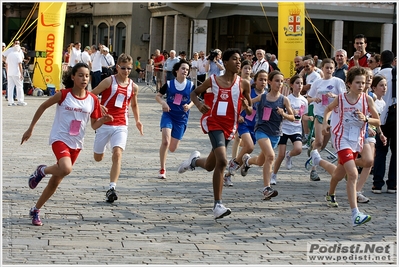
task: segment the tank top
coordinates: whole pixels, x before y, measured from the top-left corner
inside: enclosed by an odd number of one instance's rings
[[[284,109],[284,97],[281,93],[276,101],[272,102],[267,100],[267,94],[261,95],[261,99],[257,109],[257,119],[258,117],[257,123],[255,127],[255,131],[259,130],[265,133],[270,136],[282,136],[282,124],[283,118],[277,111],[277,107]],[[269,111],[266,110],[270,110],[270,117],[267,119],[265,113]]]

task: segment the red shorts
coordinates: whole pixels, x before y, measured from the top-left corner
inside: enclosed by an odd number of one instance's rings
[[[357,158],[358,154],[358,152],[354,152],[350,149],[344,149],[340,151],[338,151],[338,164],[344,165],[347,162],[351,160],[355,160]]]
[[[81,150],[82,149],[72,149],[67,146],[64,142],[60,141],[57,141],[52,144],[52,149],[57,159],[57,163],[61,158],[66,157],[70,157],[71,159],[72,165],[74,164]]]

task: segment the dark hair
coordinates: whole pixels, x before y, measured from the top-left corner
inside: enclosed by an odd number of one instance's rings
[[[124,63],[132,63],[133,61],[132,57],[130,55],[123,53],[118,57],[117,62],[117,64]]]
[[[182,64],[187,64],[189,66],[189,70],[188,74],[189,74],[191,67],[191,66],[190,62],[187,61],[183,59],[182,58],[179,62],[175,63],[173,67],[172,72],[175,77],[177,77],[177,72]]]
[[[252,65],[250,61],[248,60],[243,60],[241,63],[241,70],[244,66],[249,65],[252,67]]]
[[[272,81],[274,76],[277,75],[282,75],[284,78],[284,75],[279,71],[275,70],[271,72],[268,74],[268,80],[271,81]]]
[[[380,81],[385,79],[386,81],[386,77],[382,75],[376,75],[375,77],[374,75],[371,86],[372,90],[374,86],[375,87],[376,87]]]
[[[381,60],[381,55],[379,54],[375,54],[372,56],[376,61],[378,64]]]
[[[63,74],[62,81],[63,85],[64,83],[65,88],[71,88],[74,86],[74,82],[72,79],[72,78],[80,68],[87,68],[90,72],[90,70],[89,66],[85,63],[77,63],[74,67]]]
[[[357,34],[354,39],[362,39],[363,38],[365,43],[367,43],[367,39],[364,34]]]
[[[139,56],[138,55],[137,60],[140,60],[142,58]]]
[[[383,50],[385,51],[381,52],[381,63],[382,65],[387,64],[392,64],[393,61],[395,56],[394,55],[392,51],[388,50]]]
[[[268,73],[263,69],[260,70],[255,74],[253,80],[254,78],[254,82],[256,82],[259,75],[260,74],[264,73],[265,74],[268,76]]]
[[[361,67],[353,67],[347,72],[346,79],[346,83],[352,83],[355,77],[358,76],[367,76],[367,72],[365,68]]]
[[[236,54],[241,55],[241,51],[238,49],[232,49],[230,48],[228,49],[223,52],[222,59],[223,62],[228,61],[229,61],[230,58],[233,54],[238,53]],[[241,56],[240,57],[241,59]]]
[[[290,86],[290,90],[292,93],[293,89],[292,86],[295,82],[296,80],[300,78],[303,82],[303,77],[301,75],[297,74],[295,74],[295,75],[291,77],[289,81]]]
[[[92,45],[91,48],[97,50],[98,50],[98,47],[96,45]]]

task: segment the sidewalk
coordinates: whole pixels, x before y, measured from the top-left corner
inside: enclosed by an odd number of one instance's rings
[[[44,178],[35,190],[28,188],[28,178],[38,164],[53,164],[55,160],[48,139],[54,116],[55,106],[47,110],[39,121],[30,140],[21,146],[20,141],[37,108],[47,97],[26,96],[27,107],[8,107],[6,101],[2,98],[3,184],[2,212],[3,216],[3,265],[63,264],[70,265],[95,265],[160,264],[164,265],[223,264],[316,265],[307,261],[307,243],[348,241],[361,242],[397,242],[397,195],[383,193],[377,196],[371,192],[372,176],[367,181],[364,194],[372,200],[366,204],[359,203],[360,210],[371,215],[373,219],[364,226],[352,228],[350,221],[350,210],[346,195],[345,180],[338,185],[337,197],[340,207],[335,209],[326,207],[324,197],[329,185],[330,176],[319,168],[320,182],[309,181],[309,173],[305,169],[306,151],[293,159],[294,168],[286,171],[284,161],[279,172],[276,188],[280,194],[271,201],[262,201],[262,168],[252,167],[245,178],[237,174],[233,179],[234,186],[223,189],[223,203],[233,211],[231,215],[217,221],[213,219],[212,173],[198,168],[194,171],[178,174],[177,167],[195,149],[205,156],[209,153],[211,146],[207,135],[203,134],[199,124],[200,112],[193,106],[186,133],[177,152],[168,154],[166,180],[157,179],[159,167],[159,149],[161,138],[159,127],[161,108],[151,90],[140,91],[139,97],[141,120],[144,125],[144,136],[139,135],[134,119],[130,117],[128,144],[122,160],[122,169],[117,188],[119,199],[112,204],[104,202],[105,193],[108,188],[111,154],[107,151],[103,161],[99,163],[94,161],[92,153],[94,132],[89,126],[86,132],[85,145],[70,175],[65,178],[57,191],[41,210],[42,227],[33,226],[28,215],[29,208],[34,205],[48,181],[49,177]],[[229,158],[231,154],[231,143],[228,152]],[[260,151],[257,145],[254,154]]]

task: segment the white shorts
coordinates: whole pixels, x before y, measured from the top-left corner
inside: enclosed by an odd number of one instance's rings
[[[97,129],[94,141],[94,146],[93,151],[97,154],[103,154],[106,149],[108,143],[109,147],[112,153],[112,149],[117,146],[125,150],[127,140],[128,130],[128,126],[117,126],[103,125]]]

